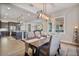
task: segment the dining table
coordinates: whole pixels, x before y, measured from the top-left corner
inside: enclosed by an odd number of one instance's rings
[[[35,55],[33,50],[33,55],[38,56],[39,56],[39,48],[43,45],[49,42],[50,39],[48,38],[35,38],[31,39],[25,39],[27,40],[23,39],[25,40],[21,40],[25,42],[25,52],[28,53],[28,47],[31,46],[32,48],[36,48],[36,52]]]

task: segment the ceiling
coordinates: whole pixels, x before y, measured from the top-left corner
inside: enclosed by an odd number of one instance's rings
[[[43,7],[44,4],[42,3],[5,3],[7,4],[4,3],[2,4],[0,4],[1,10],[1,18],[6,19],[16,19],[14,20],[19,19],[23,19],[25,21],[30,21],[34,19],[36,19],[36,13],[40,11],[41,10],[43,10],[44,5]],[[77,3],[46,3],[45,5],[46,7],[44,9],[47,11],[45,13],[49,15],[51,15],[51,13],[64,9],[72,6],[77,5]],[[21,17],[20,18],[20,16],[21,16]]]
[[[73,3],[51,3],[49,4],[50,3],[46,4],[46,8],[47,12],[46,10],[47,14],[51,15],[50,14],[52,13],[66,8],[70,7],[77,4]],[[44,4],[33,4],[36,8],[43,9],[42,6]]]
[[[47,14],[49,14],[50,15],[50,13],[52,13],[78,4],[77,3],[30,3],[30,4],[27,4],[25,3],[25,4],[21,3],[20,4],[16,4],[18,6],[19,5],[19,7],[23,7],[24,9],[26,9],[34,13],[36,11],[36,12],[45,9]],[[43,5],[45,5],[46,7],[44,8],[44,6]],[[28,7],[27,6],[28,6]],[[26,8],[27,7],[27,8]]]
[[[29,21],[32,19],[35,19],[35,15],[33,13],[29,12],[28,11],[18,7],[12,4],[7,4],[9,3],[5,4],[1,4],[0,7],[1,5],[1,18],[5,20],[5,19],[9,20],[7,19],[15,20],[16,22],[16,20]]]

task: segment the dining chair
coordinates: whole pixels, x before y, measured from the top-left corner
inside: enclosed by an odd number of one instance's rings
[[[41,32],[41,36],[43,37],[47,37],[48,34],[46,32],[42,31]]]
[[[52,56],[57,56],[55,55],[60,54],[59,49],[60,51],[60,39],[59,41],[60,38],[58,36],[54,35],[52,36],[50,36],[50,38],[49,43],[42,46],[41,45],[39,53],[40,55],[49,56],[47,55]]]
[[[17,41],[18,39],[22,39],[22,32],[16,32],[16,37]]]
[[[36,54],[35,55],[36,51],[36,48],[32,45],[29,44],[28,51],[27,55],[28,54],[30,56],[35,56]]]
[[[0,39],[1,37],[1,31],[0,33]]]
[[[40,38],[41,36],[41,32],[39,31],[34,31],[34,34],[36,38]]]
[[[31,39],[35,37],[33,32],[28,32],[27,35],[27,39]]]

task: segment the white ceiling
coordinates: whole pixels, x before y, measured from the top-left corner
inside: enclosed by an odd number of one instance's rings
[[[28,3],[22,4],[24,3],[18,3],[20,4],[15,4],[15,5],[25,9],[31,12],[35,13],[41,10],[46,9],[46,13],[50,15],[50,13],[51,13],[64,9],[72,6],[77,5],[77,3],[34,3],[26,4]],[[45,4],[46,6],[44,9],[43,5]]]
[[[1,17],[5,19],[15,19],[15,20],[19,18],[20,15],[22,17],[19,19],[23,19],[25,21],[30,21],[34,19],[36,19],[35,14],[39,11],[43,9],[43,3],[29,3],[31,4],[27,3],[14,3],[10,4],[10,3],[5,4],[6,3],[0,5],[1,7]],[[78,4],[72,3],[50,3],[46,4],[46,14],[51,15],[51,13],[64,9],[72,6],[76,5]],[[11,9],[8,9],[9,8]]]
[[[33,19],[35,19],[35,15],[32,13],[28,12],[28,11],[18,7],[12,4],[2,4],[1,7],[1,18],[4,19],[8,19],[17,20],[18,19],[23,21],[27,21]],[[11,9],[8,9],[9,8]]]
[[[49,14],[63,9],[66,8],[70,7],[74,5],[78,5],[74,3],[48,3],[44,5],[46,5],[46,7],[45,8],[47,13]],[[39,9],[43,9],[43,5],[45,4],[37,3],[39,4],[32,4],[33,6]]]

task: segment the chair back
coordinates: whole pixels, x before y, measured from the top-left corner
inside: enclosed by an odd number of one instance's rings
[[[60,42],[60,37],[58,35],[54,35],[50,37],[50,42],[49,51],[49,55],[52,56],[56,55],[57,53],[57,49],[59,48]]]
[[[34,33],[35,37],[40,38],[41,36],[41,32],[39,31],[35,31]]]
[[[0,39],[1,37],[1,31],[0,33]]]
[[[27,39],[31,39],[35,37],[33,32],[28,32],[27,37]]]

